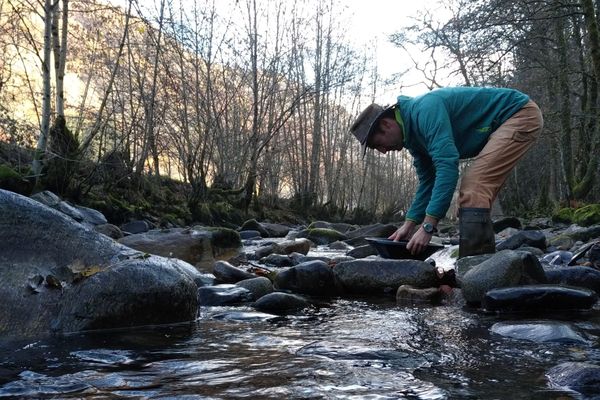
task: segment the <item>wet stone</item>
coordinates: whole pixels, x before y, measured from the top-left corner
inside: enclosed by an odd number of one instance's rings
[[[225,261],[217,261],[213,267],[213,273],[217,281],[224,283],[235,283],[247,279],[255,278],[257,276],[253,274],[236,267]]]
[[[593,290],[597,293],[600,293],[600,271],[593,268],[581,266],[575,266],[571,267],[564,267],[548,268],[544,270],[548,279],[548,283],[573,286],[585,288]]]
[[[508,238],[496,246],[498,251],[509,249],[510,250],[514,250],[524,245],[538,248],[542,250],[546,250],[546,238],[543,232],[537,231],[521,231],[516,234]]]
[[[272,282],[268,278],[264,277],[255,277],[257,278],[248,279],[237,282],[236,285],[244,288],[248,290],[252,295],[252,299],[254,300],[258,299],[263,296],[273,292],[274,288]]]
[[[587,344],[586,339],[572,328],[569,324],[560,322],[550,321],[521,321],[517,322],[500,322],[496,323],[490,328],[492,332],[502,336],[522,340],[526,340],[538,343],[550,342]]]
[[[346,255],[357,259],[364,258],[365,258],[372,255],[378,255],[377,251],[374,247],[369,244],[364,244],[366,245],[359,246],[347,252]]]
[[[550,388],[567,388],[575,391],[587,396],[594,396],[595,400],[600,393],[600,366],[595,365],[583,362],[565,362],[550,369],[546,374]]]
[[[554,285],[526,285],[528,286],[509,287],[491,290],[486,293],[482,301],[482,308],[491,311],[549,311],[579,309],[588,309],[596,303],[597,299],[596,293],[588,289]]]
[[[249,290],[242,287],[231,284],[220,284],[220,285],[200,287],[198,290],[198,301],[200,306],[216,306],[231,305],[251,301],[252,297],[251,293]]]
[[[281,313],[298,311],[309,306],[309,304],[303,297],[292,294],[280,292],[273,292],[262,297],[254,303],[254,307],[259,310],[265,312]]]
[[[396,292],[396,301],[398,305],[429,304],[436,304],[440,302],[442,297],[442,293],[439,288],[429,288],[421,289],[406,285],[401,285]]]
[[[293,292],[319,296],[331,296],[336,294],[333,272],[327,263],[318,260],[303,263],[296,266],[285,269],[281,271],[276,275],[275,282],[275,286],[280,289],[289,290]]]

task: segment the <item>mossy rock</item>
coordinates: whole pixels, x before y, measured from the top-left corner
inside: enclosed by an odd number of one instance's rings
[[[5,164],[0,164],[0,188],[10,191],[25,195],[30,195],[32,188],[32,184],[27,180],[18,172],[9,166]]]
[[[301,232],[298,235],[299,238],[306,238],[318,245],[322,245],[332,243],[338,241],[342,241],[347,239],[347,236],[333,229],[317,228],[313,229],[308,229]]]
[[[577,224],[581,226],[589,226],[600,223],[600,204],[591,204],[586,206],[576,209],[573,214],[573,221]]]
[[[241,247],[242,243],[241,238],[238,232],[232,229],[220,227],[211,227],[207,228],[203,228],[211,233],[212,241],[213,246],[224,248],[230,248]]]
[[[569,224],[574,222],[574,217],[575,209],[571,208],[561,208],[553,214],[552,219],[553,222],[564,223]]]

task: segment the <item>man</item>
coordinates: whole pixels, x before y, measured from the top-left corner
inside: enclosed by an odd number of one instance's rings
[[[418,254],[428,245],[440,219],[444,217],[450,205],[459,175],[459,159],[474,158],[461,180],[458,199],[459,211],[459,257],[495,252],[495,240],[490,214],[491,206],[511,170],[540,134],[543,124],[542,115],[538,107],[527,95],[515,90],[503,88],[486,88],[459,87],[438,89],[415,98],[400,96],[395,104],[385,108],[373,103],[363,111],[352,125],[350,130],[364,147],[363,157],[367,147],[375,149],[384,154],[388,151],[406,148],[413,157],[419,183],[415,196],[404,223],[389,239],[397,240],[410,239],[407,248],[413,254]]]

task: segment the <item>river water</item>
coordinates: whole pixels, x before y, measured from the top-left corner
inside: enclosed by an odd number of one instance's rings
[[[394,299],[338,298],[318,301],[316,306],[297,315],[275,316],[257,312],[248,307],[202,307],[197,321],[184,324],[76,334],[33,341],[0,343],[0,398],[167,399],[508,399],[581,399],[564,389],[550,388],[544,375],[549,368],[564,361],[586,361],[600,364],[600,311],[564,316],[536,316],[536,322],[563,320],[586,340],[582,342],[562,343],[541,343],[498,336],[489,329],[495,322],[523,321],[527,316],[497,316],[455,306],[396,306]]]

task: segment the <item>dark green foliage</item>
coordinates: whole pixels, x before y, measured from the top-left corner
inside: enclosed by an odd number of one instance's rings
[[[581,226],[588,226],[596,224],[600,224],[600,204],[591,204],[586,206],[576,209],[573,214],[574,222]]]
[[[9,166],[4,164],[0,164],[0,188],[11,191],[21,194],[26,195],[30,195],[32,188],[32,183],[26,179],[18,172]]]
[[[552,215],[552,220],[555,222],[565,223],[569,224],[573,222],[574,212],[575,210],[572,208],[562,208],[558,210]]]

